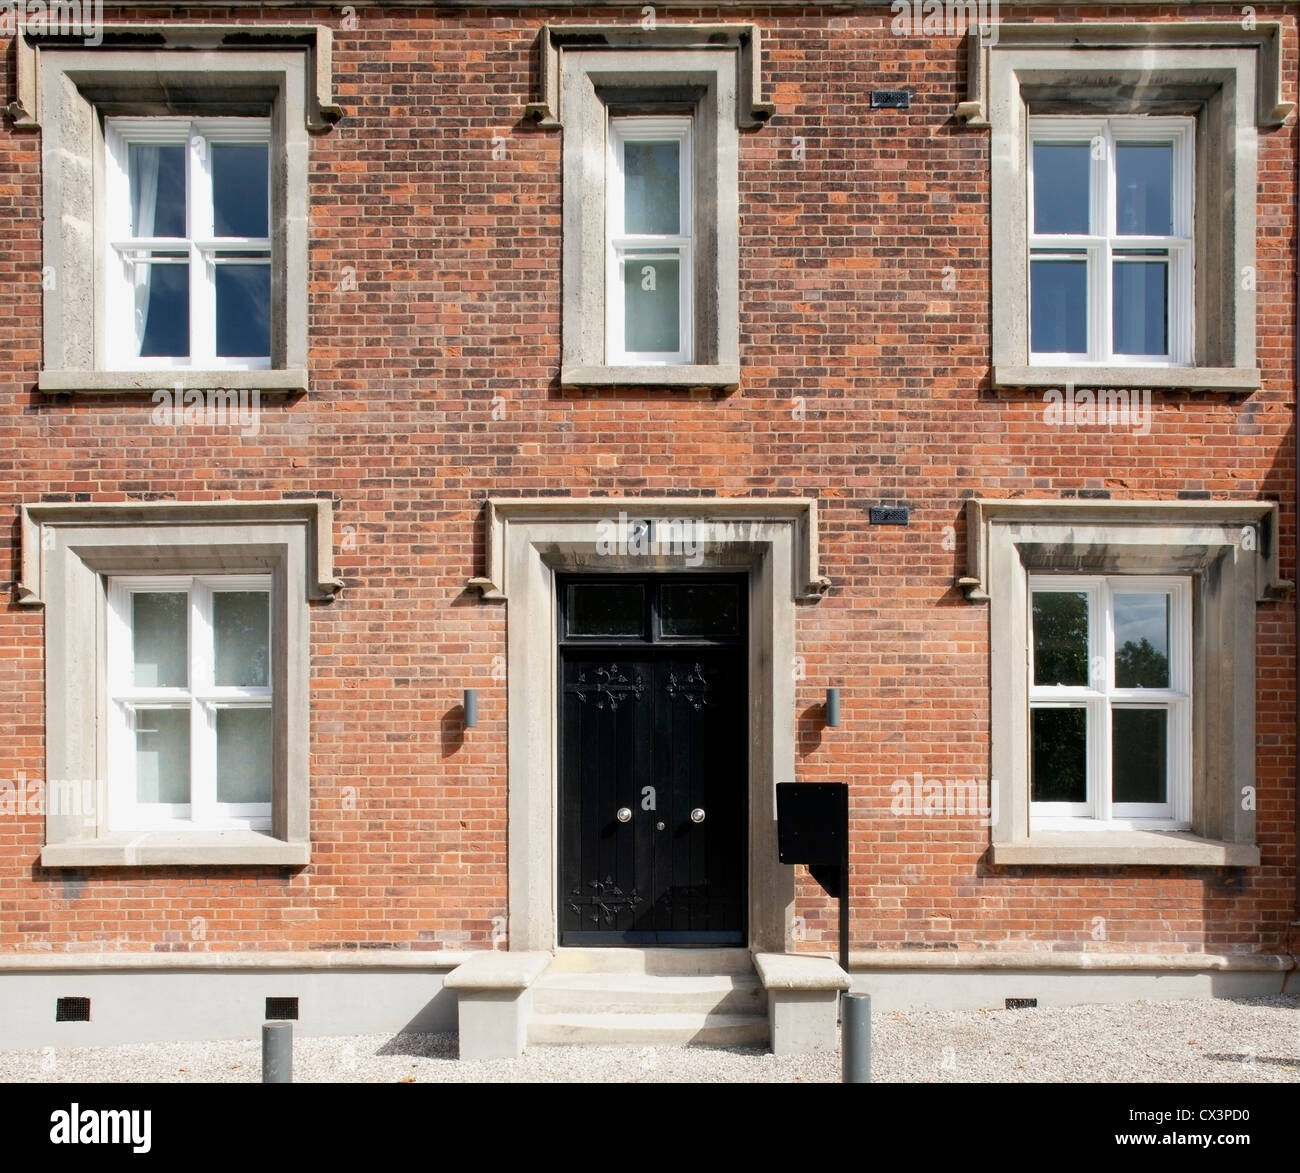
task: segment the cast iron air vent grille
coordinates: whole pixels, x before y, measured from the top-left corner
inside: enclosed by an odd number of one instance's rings
[[[904,109],[910,108],[910,92],[906,90],[872,90],[871,95],[871,108]]]
[[[265,1017],[267,1021],[285,1020],[296,1021],[299,1016],[298,997],[267,997],[265,1001]]]
[[[91,1018],[91,1001],[89,997],[66,996],[56,998],[56,1022],[89,1022]]]

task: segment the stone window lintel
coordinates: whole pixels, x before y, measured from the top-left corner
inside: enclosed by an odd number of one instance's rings
[[[86,49],[153,52],[170,49],[216,49],[249,50],[301,48],[307,55],[305,109],[307,130],[324,130],[344,116],[344,109],[334,101],[332,70],[332,30],[326,25],[259,25],[103,24],[101,41],[95,42],[81,36],[44,35],[29,33],[15,38],[16,98],[6,109],[15,130],[37,130],[44,116],[40,106],[40,74],[42,54],[52,51]]]
[[[663,25],[648,29],[638,25],[544,24],[535,41],[538,58],[538,85],[531,102],[525,107],[525,115],[547,130],[562,127],[560,57],[565,50],[635,49],[639,50],[730,49],[738,54],[737,124],[744,128],[763,126],[775,112],[775,104],[764,100],[760,27],[751,23],[700,25]]]
[[[236,525],[302,523],[311,530],[307,548],[314,561],[309,578],[309,599],[329,600],[343,587],[343,580],[333,574],[333,503],[328,498],[277,502],[209,502],[44,503],[20,505],[21,577],[15,585],[15,601],[26,606],[42,606],[45,601],[45,550],[52,544],[54,528],[105,525],[140,528],[142,544],[147,542],[148,530],[165,525],[231,526]]]
[[[1076,22],[996,25],[996,39],[983,37],[974,25],[967,33],[968,87],[966,98],[957,105],[956,114],[972,127],[989,127],[989,53],[1000,49],[1143,49],[1242,48],[1258,50],[1259,58],[1257,105],[1257,125],[1261,128],[1280,127],[1295,109],[1295,102],[1283,98],[1281,69],[1283,34],[1280,22],[1262,21],[1251,30],[1236,22],[1201,22],[1175,21],[1142,23]]]
[[[1258,541],[1254,594],[1257,601],[1272,601],[1287,596],[1294,584],[1280,577],[1276,503],[1255,501],[1122,501],[1006,499],[971,498],[966,504],[967,546],[967,574],[955,579],[972,603],[989,600],[989,535],[993,524],[1088,526],[1100,529],[1140,526],[1146,531],[1154,524],[1183,527],[1194,526],[1210,535],[1207,527],[1216,527],[1219,541],[1199,547],[1199,563],[1204,565],[1214,557],[1211,547],[1222,548],[1224,528],[1257,527]],[[1153,538],[1142,537],[1144,544],[1153,544]],[[1195,569],[1189,561],[1187,571]]]

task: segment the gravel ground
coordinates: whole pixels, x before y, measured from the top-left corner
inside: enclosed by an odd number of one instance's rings
[[[1300,1082],[1300,996],[1159,1002],[1026,1010],[879,1012],[873,1018],[873,1077],[880,1082]],[[838,1082],[840,1075],[838,1054],[780,1057],[746,1047],[720,1050],[684,1047],[537,1047],[519,1059],[459,1064],[453,1035],[400,1035],[296,1039],[295,1081],[314,1082]],[[260,1080],[260,1039],[211,1043],[165,1043],[86,1048],[0,1051],[0,1082],[248,1082]]]

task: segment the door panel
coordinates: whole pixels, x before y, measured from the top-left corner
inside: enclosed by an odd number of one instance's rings
[[[561,944],[741,944],[744,939],[748,753],[746,667],[744,648],[659,646],[565,649],[561,651]],[[626,823],[616,817],[621,807],[630,813]],[[702,822],[691,821],[694,809],[704,812]]]
[[[562,928],[617,934],[632,932],[649,905],[648,863],[652,847],[652,826],[637,816],[641,787],[651,784],[653,764],[647,751],[651,743],[653,715],[651,664],[622,657],[585,652],[563,656],[561,718],[561,786]],[[620,807],[634,812],[626,824],[616,819]]]

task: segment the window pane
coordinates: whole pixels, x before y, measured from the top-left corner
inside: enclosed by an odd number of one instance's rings
[[[1169,663],[1169,596],[1162,593],[1116,595],[1114,605],[1115,645],[1115,685],[1121,688],[1168,688],[1170,684]]]
[[[128,144],[128,164],[132,233],[136,237],[187,237],[185,146],[179,145]]]
[[[568,587],[567,610],[567,630],[570,635],[593,636],[645,636],[644,587],[640,584],[612,584],[573,584]]]
[[[1063,145],[1035,143],[1033,149],[1034,231],[1039,234],[1085,234],[1089,232],[1090,166],[1090,144],[1084,143]]]
[[[1116,144],[1116,169],[1117,229],[1119,233],[1162,236],[1172,234],[1172,183],[1173,149],[1171,144],[1142,145],[1136,144]]]
[[[1031,265],[1031,350],[1037,353],[1087,353],[1087,265],[1085,260],[1032,260]]]
[[[1088,598],[1085,593],[1034,591],[1032,605],[1034,660],[1034,684],[1039,685],[1087,686],[1089,662]]]
[[[624,261],[625,313],[625,348],[628,352],[675,353],[680,350],[680,261],[676,259],[644,258],[630,259]]]
[[[624,143],[624,233],[629,234],[651,234],[676,235],[680,233],[680,142],[665,142],[630,141]]]
[[[1163,803],[1167,801],[1167,750],[1168,712],[1164,710],[1114,708],[1112,712],[1113,751],[1112,756],[1113,791],[1112,800],[1116,803]]]
[[[739,634],[739,597],[737,584],[677,584],[665,583],[660,590],[660,621],[661,633],[666,636],[733,636]]]
[[[216,351],[219,357],[266,357],[270,352],[270,266],[265,264],[244,264],[218,263],[215,268],[216,296]]]
[[[271,710],[267,708],[224,708],[216,712],[217,765],[216,770],[216,797],[218,802],[243,803],[267,803],[271,802],[272,732]]]
[[[218,591],[213,596],[214,679],[218,686],[256,687],[269,685],[269,595],[263,591]]]
[[[212,144],[211,151],[213,193],[214,235],[261,238],[268,237],[268,189],[269,185],[268,148],[265,144]]]
[[[1164,355],[1168,353],[1167,326],[1167,295],[1168,265],[1162,261],[1117,261],[1113,268],[1113,325],[1115,354]]]
[[[186,687],[188,683],[188,595],[184,592],[137,592],[132,594],[132,630],[134,663],[133,682],[136,687]]]
[[[1031,709],[1031,802],[1087,802],[1086,764],[1087,712],[1082,708]]]
[[[185,357],[189,355],[189,263],[148,263],[134,264],[136,337],[140,340],[140,357]]]
[[[144,803],[190,803],[190,713],[188,709],[137,709],[135,714],[137,801]]]

